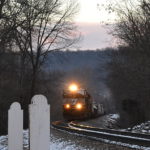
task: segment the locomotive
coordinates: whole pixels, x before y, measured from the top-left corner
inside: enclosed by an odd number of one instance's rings
[[[95,102],[87,91],[87,90],[80,88],[78,88],[78,86],[74,84],[73,84],[69,86],[69,89],[63,91],[63,114],[64,118],[68,120],[79,119],[85,119],[98,116],[104,114],[104,110],[102,104],[98,104]]]

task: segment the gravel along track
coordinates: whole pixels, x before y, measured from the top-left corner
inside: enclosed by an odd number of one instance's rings
[[[89,126],[79,125],[73,122],[67,123],[57,121],[57,122],[52,123],[53,127],[57,128],[58,129],[63,130],[80,135],[81,136],[86,136],[86,137],[94,140],[101,141],[109,143],[114,144],[125,146],[138,149],[143,149],[145,150],[150,148],[150,135],[149,135],[134,133],[123,131],[114,130],[106,129],[91,127]]]

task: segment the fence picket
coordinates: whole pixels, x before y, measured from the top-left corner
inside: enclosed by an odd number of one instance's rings
[[[21,110],[21,107],[19,103],[18,102],[14,102],[10,107],[10,108],[8,112],[8,150],[23,150],[23,110]]]
[[[36,95],[32,98],[31,103],[29,106],[29,116],[30,122],[29,120],[30,138],[30,150],[49,150],[50,144],[50,107],[47,103],[47,100],[45,96],[41,95]]]

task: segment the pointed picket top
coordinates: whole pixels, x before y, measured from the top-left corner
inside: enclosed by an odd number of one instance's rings
[[[40,94],[38,95],[33,96],[32,100],[31,98],[31,104],[43,105],[47,105],[48,103],[47,102],[47,98],[43,95]]]
[[[11,104],[10,109],[13,110],[21,110],[21,106],[20,103],[16,102],[15,102]]]

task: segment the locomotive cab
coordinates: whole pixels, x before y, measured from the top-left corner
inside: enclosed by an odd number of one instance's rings
[[[88,92],[84,89],[78,89],[75,85],[71,85],[73,86],[70,86],[68,90],[64,90],[63,93],[63,116],[67,119],[81,119],[85,118],[90,117],[92,109],[92,102],[91,97]]]

